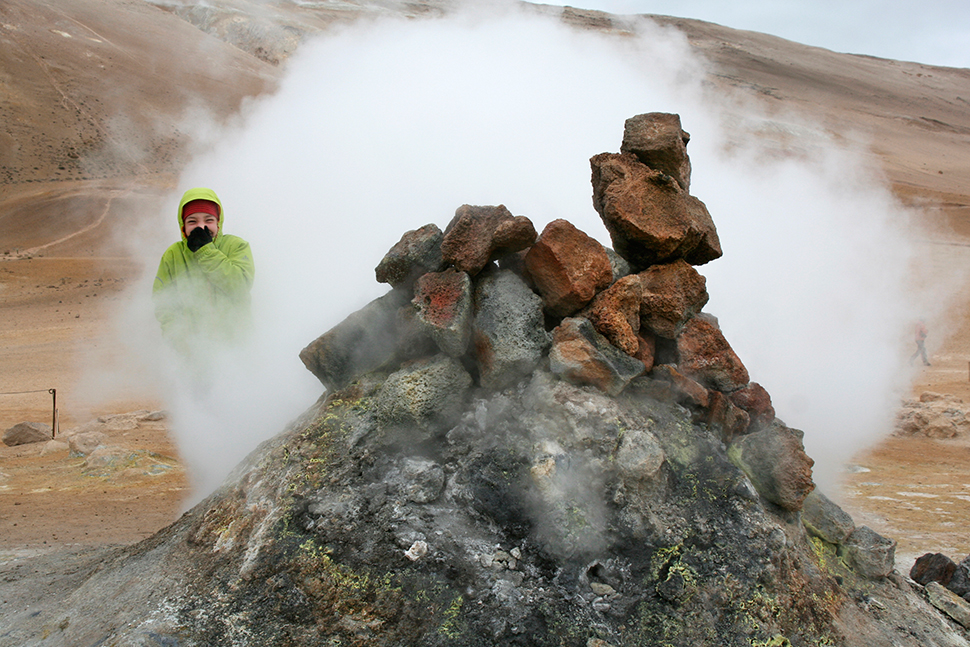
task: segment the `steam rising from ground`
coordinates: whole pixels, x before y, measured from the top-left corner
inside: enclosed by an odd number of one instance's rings
[[[225,230],[251,241],[257,268],[253,297],[257,332],[254,342],[213,366],[216,386],[204,393],[189,387],[178,371],[166,371],[144,284],[128,312],[150,331],[132,344],[159,356],[135,356],[149,378],[168,380],[174,428],[201,495],[213,489],[242,456],[308,406],[323,390],[296,357],[304,345],[388,288],[374,280],[374,267],[405,231],[433,222],[444,228],[460,204],[504,204],[515,214],[529,216],[539,230],[552,219],[565,218],[609,246],[609,238],[591,203],[589,156],[620,149],[624,119],[648,111],[677,112],[692,135],[693,194],[708,204],[722,240],[725,257],[699,269],[708,279],[712,312],[756,380],[769,389],[781,419],[806,431],[806,444],[823,487],[831,484],[851,452],[887,433],[896,399],[907,382],[913,318],[937,315],[908,288],[912,259],[905,228],[907,216],[878,178],[865,172],[857,155],[831,145],[824,134],[804,127],[794,139],[811,146],[797,155],[765,155],[761,145],[723,127],[740,109],[704,92],[702,67],[679,35],[642,22],[633,38],[576,32],[549,19],[493,8],[489,14],[414,21],[383,19],[332,32],[306,45],[290,63],[278,94],[250,106],[241,125],[222,133],[184,174],[157,226],[166,236],[147,245],[149,276],[165,246],[176,239],[175,208],[181,191],[192,186],[214,187],[226,207]],[[748,123],[760,124],[758,116],[746,108]]]

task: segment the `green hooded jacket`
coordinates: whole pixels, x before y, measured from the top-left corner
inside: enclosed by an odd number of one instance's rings
[[[187,350],[216,341],[234,341],[247,331],[251,323],[250,295],[255,269],[249,243],[237,236],[223,234],[224,212],[221,202],[213,190],[205,188],[194,188],[185,192],[179,204],[177,216],[181,240],[171,245],[162,256],[153,286],[153,297],[156,317],[160,323],[164,337],[177,348]],[[187,245],[182,213],[185,204],[198,199],[210,200],[219,206],[218,231],[213,241],[192,252]]]

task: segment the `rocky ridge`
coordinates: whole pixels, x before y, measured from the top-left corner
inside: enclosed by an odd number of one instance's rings
[[[90,568],[63,597],[12,618],[0,636],[0,644],[112,644],[439,645],[968,645],[967,633],[952,615],[939,615],[919,586],[894,572],[894,542],[862,526],[815,490],[801,432],[776,419],[768,393],[753,381],[705,307],[705,279],[693,268],[721,254],[712,218],[689,190],[688,138],[675,115],[649,114],[628,119],[621,151],[592,157],[593,200],[614,242],[612,251],[565,221],[553,221],[538,234],[529,220],[502,207],[462,206],[444,232],[432,224],[406,233],[375,269],[393,289],[309,344],[300,357],[328,391],[301,418],[255,451],[217,492],[159,534]]]

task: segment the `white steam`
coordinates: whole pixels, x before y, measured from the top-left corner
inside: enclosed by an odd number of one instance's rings
[[[703,70],[679,35],[641,22],[634,38],[577,32],[548,19],[495,9],[494,14],[411,21],[384,19],[328,33],[307,45],[290,61],[278,93],[248,107],[243,125],[226,132],[186,170],[160,219],[170,242],[176,240],[175,207],[182,190],[196,185],[214,188],[226,207],[225,230],[251,242],[257,269],[253,298],[257,331],[254,343],[217,366],[217,386],[209,393],[194,392],[168,372],[173,428],[202,495],[213,489],[241,457],[307,407],[323,390],[296,357],[303,346],[388,288],[374,280],[374,267],[404,232],[432,222],[444,228],[460,204],[504,204],[515,214],[529,216],[539,230],[552,219],[565,218],[608,245],[609,239],[591,204],[589,157],[620,148],[624,119],[643,112],[677,112],[692,135],[693,194],[708,204],[722,239],[724,258],[701,268],[713,297],[707,310],[719,317],[724,331],[757,382],[769,389],[781,419],[806,431],[806,443],[823,481],[831,480],[852,451],[886,434],[896,395],[906,385],[907,330],[916,314],[933,315],[906,290],[912,254],[905,236],[905,215],[879,179],[860,171],[858,158],[818,137],[813,154],[783,159],[760,154],[758,142],[731,146],[721,127],[728,110],[702,91]],[[151,330],[131,346],[161,348],[151,316],[147,280],[128,313]],[[151,275],[165,245],[157,243],[146,260]],[[157,357],[141,365],[160,366]],[[154,368],[143,375],[166,375]]]

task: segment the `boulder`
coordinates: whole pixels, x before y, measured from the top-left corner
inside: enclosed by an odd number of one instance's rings
[[[443,237],[441,230],[435,224],[429,224],[416,230],[411,230],[405,233],[397,244],[393,246],[381,261],[375,270],[377,281],[389,284],[395,288],[402,287],[409,288],[416,278],[428,272],[436,272],[443,268],[442,253],[441,248]]]
[[[594,207],[602,219],[611,237],[615,251],[635,267],[644,268],[650,265],[683,259],[695,266],[721,257],[720,243],[711,217],[703,203],[690,195],[668,174],[649,168],[630,153],[603,153],[591,158]]]
[[[641,289],[640,317],[642,326],[661,336],[671,339],[676,338],[686,322],[702,310],[709,298],[706,288],[706,280],[689,264],[681,259],[670,263],[652,266],[639,274]]]
[[[413,316],[402,315],[399,311],[403,308],[410,312],[409,296],[404,290],[393,290],[349,316],[339,324],[313,341],[301,351],[299,356],[308,370],[315,375],[328,390],[333,391],[343,388],[363,374],[391,365],[400,357],[404,346],[420,346],[420,340],[414,339],[416,324]]]
[[[441,247],[442,257],[445,263],[452,265],[459,270],[475,276],[491,261],[527,248],[536,240],[536,233],[531,221],[523,216],[514,217],[504,205],[492,206],[481,206],[463,205],[456,210],[456,214],[445,230]]]
[[[846,562],[859,574],[869,579],[880,579],[886,577],[893,571],[895,564],[895,554],[896,542],[880,535],[866,526],[860,526],[855,529],[846,540],[844,544]]]
[[[43,423],[29,422],[21,422],[7,429],[4,433],[2,439],[3,443],[8,446],[15,446],[34,443],[51,441],[52,437],[52,430],[51,426]]]
[[[648,167],[664,173],[674,178],[685,192],[689,190],[691,167],[686,148],[691,136],[682,129],[679,115],[664,113],[648,113],[631,117],[625,121],[621,152],[634,154],[638,160]]]
[[[593,299],[596,294],[612,283],[613,272],[605,248],[597,241],[587,235],[565,220],[560,219],[549,223],[525,257],[526,267],[536,290],[542,297],[545,309],[550,315],[562,317],[574,314]]]
[[[970,555],[961,561],[957,566],[949,582],[946,587],[963,598],[970,596]]]
[[[472,384],[472,378],[458,361],[445,355],[437,356],[418,361],[391,374],[382,385],[375,396],[377,418],[390,427],[404,428],[411,440],[424,440],[446,430],[456,419],[462,410],[468,390]]]
[[[67,440],[72,453],[87,456],[104,444],[107,439],[107,435],[99,431],[82,431],[68,436]]]
[[[733,438],[744,434],[748,429],[750,422],[749,415],[745,411],[738,407],[724,394],[718,391],[710,390],[708,394],[708,406],[695,419],[721,431],[720,437],[723,442],[730,443]]]
[[[479,370],[479,379],[482,386],[491,389],[499,389],[510,385],[522,377],[530,374],[539,363],[551,342],[550,334],[545,330],[541,299],[513,272],[506,270],[498,270],[480,278],[475,286],[473,298],[474,318],[472,328],[473,349]]]
[[[679,360],[678,369],[685,375],[697,381],[708,388],[728,393],[741,389],[749,383],[749,376],[747,370],[715,324],[705,317],[693,317],[684,327],[676,342]]]
[[[421,458],[406,458],[401,472],[404,494],[408,501],[420,504],[431,503],[439,497],[444,487],[445,475],[441,465],[434,461]]]
[[[812,534],[831,544],[840,545],[844,544],[850,535],[855,529],[855,524],[851,516],[818,490],[814,490],[804,500],[802,510],[802,521],[808,531]]]
[[[581,311],[580,315],[590,320],[596,330],[605,337],[615,346],[628,355],[636,357],[640,349],[641,340],[638,334],[640,327],[640,308],[641,296],[640,280],[637,275],[629,275],[618,280],[610,287],[596,295],[591,303]]]
[[[448,268],[444,272],[426,273],[416,281],[414,289],[415,295],[411,302],[416,310],[416,318],[435,342],[441,351],[452,357],[460,357],[466,352],[471,335],[472,311],[472,281],[467,273]]]
[[[946,555],[939,553],[926,553],[917,559],[910,570],[909,577],[920,584],[925,586],[930,582],[937,582],[947,587],[959,566]]]
[[[41,456],[70,451],[70,447],[68,443],[59,439],[57,440],[48,440],[45,444],[41,451]]]
[[[654,389],[657,398],[678,403],[691,408],[699,408],[704,409],[708,407],[710,403],[708,390],[695,381],[685,376],[670,365],[665,364],[655,366],[651,372],[650,376],[654,381],[666,385],[668,389]]]
[[[759,384],[751,381],[748,385],[729,394],[731,401],[749,414],[750,422],[749,431],[757,431],[770,425],[775,419],[775,414],[769,393]]]
[[[767,429],[740,437],[732,442],[728,449],[728,456],[750,479],[761,496],[767,500],[788,510],[801,511],[805,499],[815,487],[812,477],[812,467],[815,463],[805,452],[802,440],[803,432],[785,426],[777,422]]]
[[[597,332],[588,319],[577,317],[565,319],[553,332],[552,348],[549,353],[550,370],[572,384],[581,385],[592,385],[612,396],[619,394],[631,380],[645,371],[643,363],[627,355],[609,343],[607,339]]]
[[[636,482],[650,480],[656,477],[666,458],[662,447],[657,439],[650,431],[642,429],[628,429],[624,434],[616,453],[616,465],[622,478]]]

